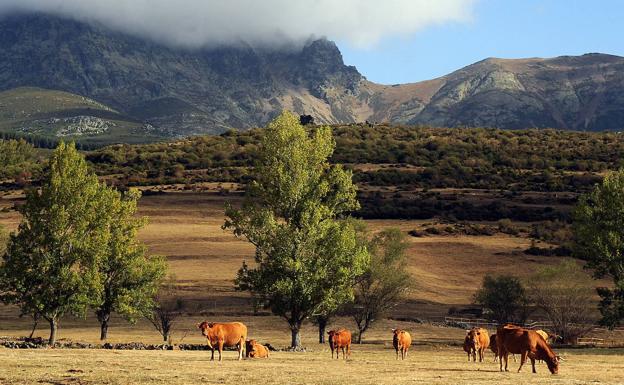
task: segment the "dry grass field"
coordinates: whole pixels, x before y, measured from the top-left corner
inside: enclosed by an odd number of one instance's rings
[[[498,372],[498,364],[491,362],[492,355],[488,355],[488,363],[469,363],[455,349],[414,346],[406,361],[396,361],[392,349],[366,345],[355,347],[351,359],[345,362],[341,360],[331,360],[328,348],[321,348],[304,353],[274,352],[269,359],[235,361],[236,352],[226,352],[223,362],[210,362],[208,352],[188,351],[120,351],[98,350],[0,350],[0,384],[52,384],[56,385],[87,384],[229,384],[334,384],[470,384],[474,385],[497,384],[575,384],[623,384],[624,368],[621,352],[588,351],[568,353],[559,375],[551,375],[544,364],[537,364],[537,374],[531,374],[530,366],[524,366],[522,373],[516,373],[517,363],[510,362],[510,373]]]
[[[519,374],[515,373],[518,364],[511,363],[511,373],[499,373],[490,352],[486,363],[469,363],[458,344],[463,340],[464,330],[414,322],[382,320],[365,335],[365,344],[354,347],[352,358],[348,362],[330,360],[328,346],[317,344],[317,330],[309,323],[303,331],[303,343],[309,350],[305,353],[274,352],[269,360],[235,362],[235,353],[226,351],[223,363],[209,362],[209,351],[126,351],[53,349],[25,350],[0,349],[0,384],[181,384],[200,383],[239,384],[388,384],[407,383],[442,384],[624,384],[624,351],[612,349],[558,351],[566,360],[562,365],[560,375],[551,376],[544,364],[538,366],[538,375],[531,375],[529,365]],[[140,213],[149,216],[151,222],[139,235],[153,253],[167,256],[170,270],[176,277],[179,296],[185,299],[187,315],[178,320],[173,337],[173,343],[204,343],[194,324],[205,318],[216,321],[240,320],[248,325],[252,337],[276,347],[286,347],[291,339],[284,320],[268,315],[254,316],[248,295],[234,290],[232,281],[243,260],[252,261],[253,251],[249,244],[222,230],[224,201],[228,199],[236,203],[239,196],[177,191],[144,196],[140,204]],[[492,236],[443,236],[409,237],[409,270],[414,279],[415,286],[406,303],[390,315],[396,319],[439,319],[445,315],[450,306],[468,306],[485,273],[511,273],[522,276],[530,274],[539,266],[558,263],[561,258],[524,255],[522,251],[530,245],[530,239],[500,234]],[[145,320],[131,326],[121,319],[114,319],[110,332],[110,342],[131,342],[160,343],[160,336]],[[61,322],[60,338],[96,343],[99,333],[94,317],[89,316],[86,320],[67,318]],[[15,308],[0,307],[0,336],[23,336],[29,333],[30,319],[18,318]],[[398,326],[411,331],[415,344],[406,362],[396,362],[390,345],[391,337],[389,329]],[[423,221],[372,220],[366,222],[372,232],[388,227],[398,227],[407,232],[421,225]],[[19,221],[18,213],[11,211],[0,212],[0,223],[13,230]],[[15,194],[6,194],[0,198],[0,209],[12,206],[20,197]],[[336,319],[331,326],[355,327],[350,319]],[[36,336],[47,337],[46,325],[41,325]]]

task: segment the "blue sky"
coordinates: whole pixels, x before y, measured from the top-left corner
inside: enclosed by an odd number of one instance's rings
[[[488,57],[514,58],[535,57],[551,57],[563,55],[577,55],[590,52],[599,52],[624,56],[624,0],[477,0],[473,8],[472,16],[467,22],[449,22],[428,27],[411,36],[399,36],[387,37],[373,47],[365,49],[352,47],[348,42],[337,41],[346,63],[357,67],[360,72],[370,80],[385,84],[403,83],[431,79],[448,73]]]

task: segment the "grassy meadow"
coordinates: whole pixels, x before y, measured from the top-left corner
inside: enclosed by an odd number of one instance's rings
[[[519,364],[510,360],[510,373],[500,373],[490,353],[484,363],[467,362],[457,349],[444,347],[414,346],[406,361],[396,361],[392,350],[388,346],[365,345],[356,347],[349,361],[330,360],[329,349],[325,347],[302,353],[274,352],[269,359],[235,361],[236,352],[226,352],[223,362],[210,362],[208,352],[180,351],[43,350],[0,350],[0,381],[4,384],[165,384],[177,385],[195,383],[214,384],[404,384],[515,384],[622,384],[623,363],[621,359],[622,352],[584,351],[580,354],[573,352],[564,352],[566,360],[557,376],[551,375],[544,364],[537,364],[537,374],[531,374],[530,365],[524,367],[521,373],[515,373]]]

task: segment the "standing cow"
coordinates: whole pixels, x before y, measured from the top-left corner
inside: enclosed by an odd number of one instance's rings
[[[471,353],[475,362],[476,362],[476,357],[478,353],[479,358],[479,362],[483,362],[485,354],[486,349],[490,346],[490,339],[487,330],[480,328],[475,327],[468,331],[465,340],[464,344],[468,345],[469,353],[469,360]],[[466,350],[466,347],[463,349]]]
[[[404,360],[407,356],[409,348],[412,342],[411,336],[409,332],[399,329],[392,329],[393,335],[393,345],[395,349],[396,353],[396,358],[398,361],[399,355],[399,351],[401,354],[401,359]]]
[[[217,347],[219,354],[219,361],[222,361],[222,355],[223,347],[226,346],[230,347],[235,346],[238,348],[238,358],[240,361],[243,357],[243,351],[245,348],[245,343],[247,336],[247,326],[240,322],[222,323],[211,323],[204,321],[196,326],[202,331],[202,335],[206,337],[208,346],[211,348],[212,353],[211,360],[214,360],[215,345]]]
[[[327,332],[329,336],[328,338],[333,360],[333,354],[335,349],[336,355],[336,359],[340,358],[339,357],[339,350],[342,350],[343,355],[343,359],[347,359],[350,355],[351,349],[351,332],[348,330],[342,328],[337,330],[331,330]]]
[[[508,371],[508,353],[514,353],[521,354],[521,362],[518,371],[519,373],[528,357],[531,361],[532,367],[532,372],[536,374],[535,363],[536,359],[545,361],[551,374],[558,374],[559,358],[550,347],[543,337],[534,331],[512,326],[506,325],[497,329],[498,350],[500,370],[503,371],[503,358],[505,361],[505,371]]]

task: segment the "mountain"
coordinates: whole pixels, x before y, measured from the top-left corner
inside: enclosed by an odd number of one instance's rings
[[[378,105],[374,119],[448,127],[465,126],[511,128],[547,127],[574,130],[620,130],[624,128],[624,58],[605,54],[588,54],[580,56],[566,56],[549,59],[534,58],[513,60],[489,58],[432,81],[396,86],[395,99],[387,98],[393,93],[386,88],[380,91],[382,101],[390,100]]]
[[[261,49],[241,43],[234,47],[221,47],[190,50],[165,46],[155,42],[113,31],[102,25],[41,14],[14,14],[0,18],[0,91],[13,92],[21,87],[34,87],[73,94],[77,98],[88,98],[136,132],[146,129],[156,136],[181,136],[222,132],[230,128],[247,128],[262,125],[283,109],[312,115],[318,123],[344,123],[364,120],[442,126],[479,126],[509,128],[545,127],[582,130],[622,129],[624,125],[624,58],[599,54],[549,59],[525,59],[519,60],[487,59],[437,79],[423,82],[390,86],[371,83],[353,67],[345,65],[340,52],[334,43],[325,39],[312,40],[299,49]],[[65,118],[93,115],[57,112]],[[29,119],[21,119],[20,127],[28,126]],[[59,128],[51,127],[49,131],[59,136]]]

